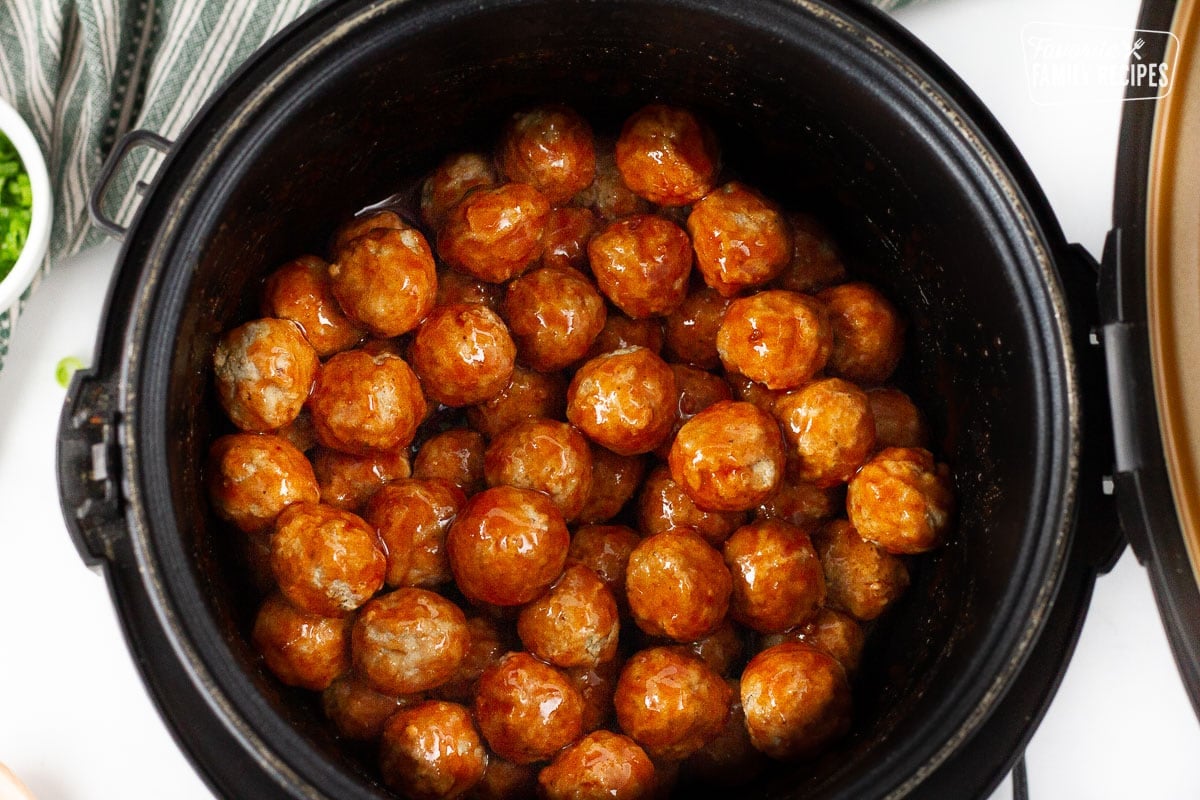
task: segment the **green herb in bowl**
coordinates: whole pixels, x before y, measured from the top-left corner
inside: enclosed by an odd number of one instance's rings
[[[0,281],[7,276],[19,257],[27,239],[32,217],[32,191],[29,176],[15,148],[7,136],[0,132]]]

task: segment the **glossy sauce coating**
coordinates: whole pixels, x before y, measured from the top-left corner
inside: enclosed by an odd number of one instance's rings
[[[588,270],[588,259],[587,248],[592,237],[600,230],[601,222],[595,213],[588,208],[563,207],[553,209],[549,214],[543,240],[542,267],[568,268],[583,271]]]
[[[452,482],[469,495],[484,488],[484,455],[486,443],[482,435],[477,431],[465,428],[455,428],[431,437],[419,449],[413,462],[412,475],[418,478],[438,478]]]
[[[252,639],[268,668],[285,684],[313,690],[323,690],[350,666],[347,652],[348,620],[322,616],[298,609],[280,595],[274,594],[267,598],[258,611],[252,633]]]
[[[692,290],[672,314],[667,316],[664,327],[666,351],[674,359],[704,369],[712,369],[720,365],[717,343],[718,333],[730,301],[715,290],[705,286]]]
[[[727,371],[724,377],[731,387],[735,399],[752,404],[769,414],[773,415],[776,402],[787,393],[782,390],[773,390],[758,382],[736,372]]]
[[[799,479],[796,459],[789,458],[785,467],[785,477],[776,491],[756,509],[756,516],[761,519],[777,519],[810,531],[818,524],[844,512],[845,505],[843,487],[821,488]]]
[[[846,280],[846,271],[837,246],[824,226],[812,216],[801,213],[792,213],[787,216],[793,235],[793,247],[791,260],[772,285],[777,288],[798,292],[812,293]]]
[[[808,620],[825,600],[826,588],[821,564],[809,536],[802,530],[785,522],[770,520],[752,523],[739,529],[725,542],[723,553],[733,579],[733,588],[730,610],[733,619],[754,630],[767,633],[784,631]]]
[[[271,541],[271,566],[280,589],[290,602],[302,609],[325,616],[344,616],[363,604],[382,587],[386,565],[386,559],[374,529],[355,514],[322,504],[303,502],[291,506],[279,515]]]
[[[317,479],[309,462],[302,453],[282,438],[273,435],[237,433],[223,436],[216,440],[210,449],[206,476],[210,499],[218,516],[231,522],[243,532],[254,533],[269,530],[280,512],[293,503],[304,501],[316,502],[319,495]]]
[[[436,305],[450,305],[462,303],[483,305],[495,312],[499,312],[504,290],[502,285],[486,281],[452,270],[440,270],[439,275]]]
[[[726,676],[733,674],[740,667],[745,645],[740,628],[727,618],[713,632],[686,645],[687,649],[700,658],[717,673]]]
[[[674,648],[659,647],[641,651],[629,659],[620,676],[614,698],[617,717],[622,730],[643,747],[653,759],[682,760],[697,751],[720,734],[729,718],[732,692],[726,681],[698,658]]]
[[[605,582],[589,568],[580,564],[574,564],[567,567],[559,579],[546,593],[522,609],[517,622],[518,634],[524,647],[535,656],[558,667],[590,667],[612,659],[616,654],[619,633],[618,610],[613,596]]]
[[[774,409],[789,448],[789,456],[795,459],[797,478],[821,488],[828,488],[848,481],[875,450],[875,425],[867,395],[853,383],[836,378],[829,378],[815,381],[777,400]]]
[[[762,285],[779,275],[792,259],[792,233],[778,208],[755,191],[737,182],[731,182],[715,190],[696,203],[687,219],[687,228],[691,235],[696,256],[696,264],[706,283],[725,297],[731,297],[748,288]]]
[[[729,679],[728,683],[733,696],[729,718],[721,732],[705,746],[688,758],[683,767],[687,780],[698,788],[711,786],[734,787],[750,782],[764,769],[767,760],[752,744],[746,724],[740,696],[740,681]]]
[[[335,231],[332,241],[331,252],[335,254],[344,248],[352,240],[369,232],[379,229],[405,230],[411,227],[394,211],[384,209],[355,216],[343,224]]]
[[[719,166],[719,153],[715,137],[693,114],[683,109],[660,105],[650,105],[641,109],[626,120],[615,147],[616,163],[624,184],[638,195],[662,206],[680,206],[695,202],[711,191]]]
[[[321,502],[341,509],[357,512],[378,489],[390,481],[408,477],[412,472],[405,450],[383,451],[366,455],[355,455],[320,447],[312,453],[312,465],[319,486]]]
[[[641,537],[634,529],[621,525],[584,525],[576,530],[572,537],[568,555],[568,563],[580,564],[592,570],[608,588],[619,604],[624,602],[625,596],[626,571],[630,554],[641,541]]]
[[[213,356],[215,381],[220,404],[233,423],[242,430],[263,432],[276,430],[295,419],[309,395],[318,367],[317,355],[298,325],[289,320],[265,318],[248,322],[226,333],[217,343]]]
[[[439,256],[452,268],[492,283],[503,283],[523,273],[541,254],[542,240],[551,204],[538,190],[528,184],[510,183],[491,188],[480,188],[470,193],[449,211],[438,232],[437,247]]]
[[[414,329],[433,307],[436,298],[437,276],[432,253],[423,235],[412,227],[401,230],[377,228],[351,240],[334,254],[335,259],[328,269],[333,293],[342,309],[352,318],[363,324],[375,335],[382,338],[393,337]]]
[[[914,554],[928,551],[941,543],[949,527],[954,501],[948,466],[935,463],[931,452],[918,448],[887,448],[866,463],[850,482],[847,497],[847,509],[850,521],[865,540],[874,542],[890,552],[900,554]]]
[[[461,797],[482,778],[487,763],[487,755],[467,709],[458,704],[439,701],[429,701],[397,712],[386,724],[380,742],[380,761],[384,782],[413,800],[445,800]]]
[[[656,779],[654,764],[639,745],[628,737],[607,731],[596,731],[585,736],[559,753],[551,764],[540,771],[538,780],[542,796],[548,800],[639,800],[650,797],[655,787]]]
[[[584,357],[590,359],[602,354],[633,347],[643,347],[661,355],[664,343],[661,319],[653,318],[633,320],[618,312],[609,311],[604,325]]]
[[[358,344],[366,335],[365,329],[344,314],[333,295],[328,264],[319,257],[308,255],[294,259],[275,270],[266,280],[262,305],[263,316],[291,320],[299,326],[319,357],[324,358]]]
[[[429,691],[450,680],[457,672],[469,648],[470,635],[464,614],[455,604],[436,593],[425,589],[401,588],[374,598],[365,605],[354,623],[351,646],[354,665],[361,676],[374,688],[385,693],[401,695]]]
[[[522,420],[494,438],[486,451],[484,463],[486,480],[489,486],[505,485],[542,491],[551,498],[567,522],[575,520],[583,508],[592,487],[593,471],[591,450],[585,437],[575,427],[559,421],[535,417]]]
[[[548,496],[538,491],[499,485],[472,496],[451,527],[447,537],[447,546],[451,567],[459,589],[470,599],[502,606],[520,605],[535,599],[558,578],[565,563],[570,537],[561,514]]]
[[[596,169],[594,178],[591,184],[576,195],[572,202],[576,206],[587,208],[597,214],[601,220],[610,221],[635,214],[644,213],[650,210],[650,204],[643,198],[634,193],[625,183],[617,166],[613,142],[609,141],[602,146],[598,146],[596,152]]]
[[[275,433],[299,450],[306,453],[316,446],[317,442],[315,430],[310,413],[307,408],[302,408],[297,417],[286,425],[278,429]]]
[[[467,416],[472,427],[490,439],[499,435],[523,419],[530,417],[540,417],[554,419],[564,417],[567,383],[560,373],[543,373],[518,365],[514,369],[510,383],[503,391],[486,401],[468,409]]]
[[[676,310],[686,297],[693,256],[690,241],[685,231],[670,221],[654,215],[638,215],[613,222],[592,238],[588,246],[588,260],[599,287],[606,297],[627,315],[635,319],[653,316],[664,316]]]
[[[862,626],[850,615],[831,608],[822,608],[808,622],[785,635],[789,635],[796,640],[818,648],[833,656],[844,667],[848,674],[857,670],[860,663],[866,635]]]
[[[903,560],[875,544],[864,540],[850,523],[844,520],[836,520],[823,527],[813,538],[822,566],[827,588],[827,603],[834,608],[844,610],[860,620],[868,621],[877,618],[905,592],[910,582],[908,570]]]
[[[424,181],[421,189],[420,208],[422,219],[432,228],[439,227],[448,212],[462,200],[473,189],[494,187],[497,182],[497,175],[491,158],[485,154],[468,152],[448,155]]]
[[[735,300],[729,306],[717,334],[717,348],[725,368],[765,385],[768,389],[792,389],[802,385],[823,369],[830,355],[833,338],[828,316],[821,304],[812,297],[782,290],[769,290]]]
[[[743,402],[721,401],[699,413],[681,427],[671,447],[669,461],[672,478],[701,509],[721,511],[740,511],[755,507],[775,491],[783,477],[784,463],[783,441],[776,421],[752,404]]]
[[[547,759],[582,734],[583,700],[578,690],[562,672],[536,659],[527,653],[509,653],[484,672],[480,679],[474,707],[477,722],[490,748],[500,756],[517,764],[525,764]]]
[[[672,440],[684,423],[702,411],[718,402],[731,400],[733,396],[731,386],[719,375],[684,364],[670,364],[679,394],[676,409],[676,419],[673,427]],[[665,457],[669,452],[669,447],[665,445],[659,449],[658,454]]]
[[[452,578],[446,553],[445,540],[448,529],[467,499],[462,490],[447,481],[435,479],[400,479],[380,489],[370,500],[364,513],[365,520],[375,527],[387,550],[386,584],[390,586],[417,586],[430,587],[449,582]]]
[[[745,522],[746,515],[742,512],[714,512],[700,509],[686,492],[673,480],[668,466],[660,465],[652,470],[644,482],[638,501],[638,524],[642,533],[647,536],[675,529],[692,529],[714,546],[720,545],[739,527]]]
[[[541,372],[550,372],[566,366],[582,358],[604,326],[607,313],[603,299],[587,277],[576,270],[544,267],[532,271],[509,284],[502,306],[502,311],[516,342],[521,362]]]
[[[437,402],[454,407],[470,405],[489,399],[504,389],[510,381],[515,363],[516,347],[504,322],[497,313],[480,304],[456,304],[436,307],[422,323],[415,336],[410,355],[413,369],[420,378],[426,395]]]
[[[501,623],[483,616],[476,616],[467,620],[470,642],[467,652],[452,678],[435,690],[439,698],[469,704],[473,702],[478,680],[485,670],[498,662],[512,647],[515,642],[507,627],[502,631]]]
[[[584,701],[583,722],[583,731],[589,732],[609,724],[614,713],[613,695],[624,661],[619,655],[614,658],[600,663],[594,666],[568,668],[563,671],[579,691]]]
[[[689,642],[713,632],[723,620],[729,607],[732,579],[720,554],[693,531],[682,529],[657,534],[642,540],[630,555],[626,576],[627,599],[633,619],[643,631],[655,636],[662,636],[681,642]]]
[[[741,681],[741,696],[748,732],[755,747],[774,759],[791,760],[811,757],[830,741],[842,735],[849,729],[851,718],[851,695],[844,669],[831,655],[805,644],[788,642],[764,650],[753,658],[744,670]]]
[[[866,391],[876,429],[876,447],[882,449],[891,447],[910,448],[929,448],[929,435],[927,425],[923,416],[910,397],[900,390],[892,387],[878,387]]]
[[[603,447],[590,445],[593,466],[591,487],[584,505],[577,518],[579,522],[587,524],[607,521],[616,516],[635,494],[645,473],[645,460],[637,456],[621,456]]]
[[[635,347],[605,354],[588,361],[577,371],[568,388],[567,399],[567,417],[593,441],[621,455],[635,455],[652,451],[670,436],[678,394],[672,371],[662,359],[646,348]]]
[[[335,355],[321,366],[309,403],[318,439],[324,446],[350,453],[368,455],[378,451],[394,451],[409,444],[428,409],[418,378],[403,359],[389,353],[371,354],[364,350],[352,350]]]
[[[361,741],[371,741],[379,738],[388,719],[401,709],[423,701],[422,695],[392,695],[379,692],[353,673],[347,673],[334,680],[322,693],[322,708],[326,716],[334,725],[339,735],[349,739]]]
[[[518,765],[489,753],[488,763],[483,778],[467,795],[468,800],[527,800],[536,796],[538,768],[530,765]]]
[[[877,384],[886,381],[894,371],[903,352],[904,340],[904,323],[897,310],[877,289],[866,283],[856,282],[832,287],[821,292],[818,297],[828,308],[833,336],[833,346],[827,369],[831,374],[865,384]]]
[[[530,184],[542,192],[553,205],[565,202],[578,192],[591,184],[595,173],[595,151],[591,127],[579,114],[564,106],[547,106],[516,114],[511,118],[502,135],[498,150],[497,160],[506,177],[511,181]]]

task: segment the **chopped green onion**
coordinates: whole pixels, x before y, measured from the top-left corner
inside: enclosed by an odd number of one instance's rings
[[[28,175],[11,141],[0,131],[0,281],[5,278],[17,261],[26,242],[31,221],[32,191]]]
[[[67,388],[73,375],[76,371],[85,367],[84,362],[73,356],[69,356],[60,360],[56,367],[55,373],[56,379],[61,387]]]

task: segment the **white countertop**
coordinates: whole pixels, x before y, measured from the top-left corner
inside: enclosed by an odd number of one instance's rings
[[[55,364],[69,354],[89,362],[103,298],[118,250],[107,245],[64,264],[44,282],[17,326],[8,363],[0,376],[0,758],[25,781],[40,800],[198,800],[212,797],[178,750],[153,709],[126,650],[102,578],[82,566],[60,518],[54,470],[55,435],[64,392],[54,380]],[[1031,796],[1035,800],[1200,799],[1200,730],[1175,669],[1144,572],[1128,550],[1112,573],[1099,580],[1080,644],[1056,699],[1027,752]],[[1099,254],[1109,224],[1120,102],[1035,106],[1027,89],[1020,34],[1027,23],[1066,22],[1133,29],[1138,8],[1135,0],[935,0],[901,11],[898,17],[964,77],[1006,127],[1043,185],[1069,239]],[[1007,780],[993,800],[1012,797]]]

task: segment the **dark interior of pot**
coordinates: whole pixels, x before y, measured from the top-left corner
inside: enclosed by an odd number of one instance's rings
[[[274,49],[181,144],[173,168],[196,188],[173,239],[152,333],[168,342],[163,366],[141,375],[141,404],[161,403],[161,427],[144,431],[145,480],[169,483],[152,540],[189,633],[231,707],[295,771],[328,795],[387,793],[375,781],[374,754],[344,747],[325,724],[315,695],[286,689],[262,668],[247,638],[258,598],[229,563],[233,533],[215,522],[206,507],[200,466],[218,423],[207,361],[217,334],[254,313],[261,280],[275,265],[304,252],[324,252],[333,227],[362,207],[409,185],[451,150],[488,147],[510,112],[546,100],[569,103],[590,118],[599,132],[614,133],[624,116],[650,100],[694,108],[714,125],[723,145],[726,168],[790,209],[809,210],[830,225],[854,274],[882,286],[910,319],[909,339],[900,381],[931,417],[936,453],[954,469],[960,508],[957,529],[946,548],[912,561],[913,585],[902,602],[875,627],[857,684],[853,733],[813,763],[774,766],[743,793],[747,797],[869,797],[894,789],[940,756],[976,709],[986,709],[1037,613],[1034,597],[1053,571],[1067,425],[1060,344],[1029,237],[965,136],[876,48],[821,7],[663,2],[541,2],[489,4],[411,2],[379,5],[358,24],[349,4],[293,35],[292,42],[330,36],[316,56]],[[261,77],[284,68],[293,72],[285,82],[269,86]],[[247,109],[231,133],[225,109]]]

